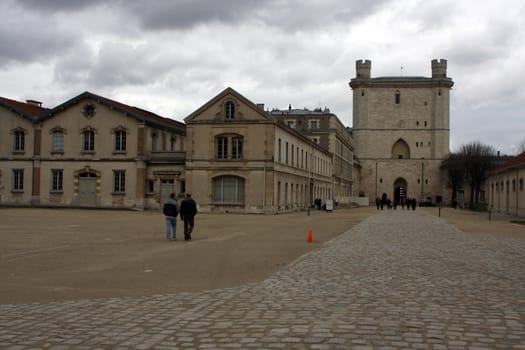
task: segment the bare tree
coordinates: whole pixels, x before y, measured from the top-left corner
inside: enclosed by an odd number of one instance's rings
[[[452,202],[454,207],[456,207],[457,199],[457,192],[461,187],[465,178],[464,160],[457,154],[451,153],[449,157],[442,162],[441,169],[447,170],[448,180],[448,184],[452,191]]]
[[[518,143],[516,147],[517,147],[517,153],[518,155],[525,152],[525,139],[522,140],[522,141]]]
[[[459,148],[458,156],[463,159],[464,163],[465,179],[470,187],[470,208],[473,209],[479,204],[479,194],[481,191],[481,187],[490,170],[494,169],[496,157],[496,149],[492,146],[486,145],[476,141],[462,146]]]

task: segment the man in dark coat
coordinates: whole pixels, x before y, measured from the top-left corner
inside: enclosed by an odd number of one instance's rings
[[[163,208],[163,212],[165,216],[166,220],[166,240],[176,240],[176,221],[178,213],[178,207],[177,203],[175,199],[175,194],[171,193],[169,199],[164,203]],[[170,229],[173,232],[171,236]]]
[[[191,240],[191,234],[193,230],[194,226],[194,218],[197,213],[197,207],[195,201],[191,198],[191,194],[187,193],[185,199],[183,199],[180,205],[180,216],[184,223],[184,234],[185,240]]]

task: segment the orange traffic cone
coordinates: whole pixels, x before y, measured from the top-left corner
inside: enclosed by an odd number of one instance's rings
[[[313,241],[313,234],[311,228],[308,235],[308,237],[307,242],[310,243],[314,242]]]

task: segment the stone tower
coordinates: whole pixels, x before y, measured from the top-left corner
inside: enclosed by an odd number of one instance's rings
[[[419,201],[430,199],[434,203],[447,200],[446,181],[441,175],[440,164],[449,154],[449,117],[450,91],[453,85],[452,79],[447,76],[447,60],[431,60],[432,77],[371,77],[371,60],[356,60],[356,75],[349,84],[353,92],[353,134],[355,145],[355,153],[361,165],[360,180],[360,191],[372,201],[377,197],[386,196],[391,199],[401,200],[406,197],[415,198]]]

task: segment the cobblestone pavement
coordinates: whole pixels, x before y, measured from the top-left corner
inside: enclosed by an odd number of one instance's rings
[[[7,349],[371,349],[525,349],[525,240],[465,234],[438,218],[419,210],[415,211],[384,211],[365,220],[346,233],[305,255],[264,281],[236,288],[135,298],[91,300],[48,304],[0,305],[0,348]]]

